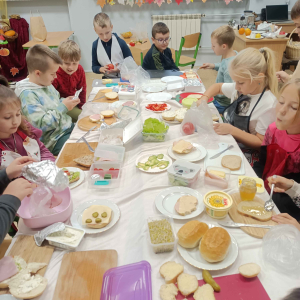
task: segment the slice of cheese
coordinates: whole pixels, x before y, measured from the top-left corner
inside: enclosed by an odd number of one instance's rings
[[[180,140],[173,143],[173,147],[172,150],[177,153],[181,154],[186,153],[188,153],[192,151],[194,147],[193,146],[191,143],[183,140]]]
[[[83,212],[82,219],[82,225],[84,225],[91,228],[98,228],[96,229],[102,228],[106,226],[110,223],[112,215],[112,211],[109,207],[101,205],[92,205]],[[101,219],[101,222],[97,223],[95,219]],[[99,214],[95,217],[95,215],[93,216],[94,212]],[[86,220],[91,220],[91,222],[87,224]],[[106,216],[102,216],[104,212],[104,215],[106,212]]]
[[[222,178],[225,179],[226,175],[226,173],[221,171],[213,170],[209,170],[209,173],[213,174]]]

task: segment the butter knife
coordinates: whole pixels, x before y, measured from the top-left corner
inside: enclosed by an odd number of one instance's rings
[[[81,89],[76,91],[75,96],[74,95],[73,99],[77,99],[79,96],[83,88],[83,86]]]
[[[85,138],[86,137],[83,137],[81,138],[88,147],[89,150],[94,153],[95,151],[90,145]]]
[[[231,222],[218,222],[219,225],[226,227],[238,228],[241,227],[249,227],[260,228],[269,229],[273,227],[272,225],[265,225],[251,224],[247,224]]]
[[[89,129],[87,133],[86,133],[80,138],[75,142],[77,143],[81,141],[81,140],[85,139],[86,136],[97,127],[97,125]]]
[[[211,157],[210,158],[210,159],[214,159],[220,156],[221,154],[230,149],[233,148],[233,145],[230,145],[230,146],[218,153]]]

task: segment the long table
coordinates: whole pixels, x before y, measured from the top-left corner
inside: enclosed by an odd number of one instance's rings
[[[202,278],[200,270],[186,263],[175,249],[170,253],[155,254],[149,245],[147,239],[146,219],[150,216],[159,214],[154,204],[156,196],[163,190],[170,186],[166,172],[151,174],[142,172],[135,167],[136,158],[142,153],[151,154],[157,152],[167,154],[167,148],[181,136],[179,125],[171,125],[165,141],[160,143],[144,143],[140,134],[127,145],[121,176],[120,187],[109,192],[102,192],[98,190],[88,189],[87,181],[71,191],[74,208],[85,201],[96,199],[107,199],[116,203],[121,211],[121,217],[117,224],[109,230],[100,234],[86,235],[76,251],[100,250],[115,249],[118,253],[118,266],[129,264],[145,260],[151,264],[152,272],[152,282],[153,300],[159,300],[159,290],[164,281],[159,274],[159,267],[167,261],[175,261],[184,265],[185,273],[196,275],[198,279]],[[262,240],[250,236],[240,229],[225,229],[237,240],[239,248],[238,258],[231,266],[223,270],[211,272],[214,277],[238,273],[238,267],[243,264],[251,262],[259,264],[262,270],[258,277],[272,300],[280,300],[293,288],[299,287],[300,277],[286,276],[266,267],[262,259]],[[48,286],[45,291],[38,299],[51,300],[53,296],[60,267],[63,256],[67,251],[55,249],[44,277],[48,278]],[[141,118],[144,119],[157,116],[156,114],[145,110],[146,94],[141,93],[140,97]],[[203,161],[198,162],[202,168],[200,180],[196,189],[203,195],[211,189],[205,186],[203,180]],[[234,151],[240,151],[237,144],[231,135],[220,136],[220,141],[234,146]],[[229,187],[225,192],[230,193],[237,192],[237,176],[231,175]],[[217,221],[204,212],[195,219],[211,224],[217,225]],[[76,126],[68,142],[72,142],[85,133]],[[28,229],[20,219],[19,234],[34,234],[33,230]],[[248,162],[244,158],[246,176],[257,176]],[[199,142],[199,137],[195,134],[183,138],[191,142]],[[176,233],[186,221],[182,220],[174,220]],[[99,132],[94,132],[88,137],[88,141],[98,141]],[[93,88],[88,101],[92,100],[100,88]],[[265,192],[258,196],[267,201],[269,195]],[[231,220],[227,215],[225,221]],[[14,237],[12,244],[16,241]],[[216,110],[212,105],[212,110]]]

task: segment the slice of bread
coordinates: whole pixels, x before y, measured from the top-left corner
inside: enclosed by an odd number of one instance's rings
[[[93,163],[94,155],[95,154],[91,154],[89,155],[85,155],[75,159],[73,159],[74,162],[82,166],[87,167],[91,167],[92,163]]]
[[[96,114],[89,116],[89,120],[92,122],[98,122],[104,118],[103,115],[99,114]]]
[[[202,99],[200,98],[204,95],[198,94],[192,94],[186,97],[189,98],[193,98]]]
[[[109,93],[105,93],[105,97],[110,100],[113,100],[117,98],[118,97],[118,93],[114,92],[107,92]]]
[[[178,214],[184,216],[190,214],[197,209],[198,201],[196,197],[188,195],[186,195],[181,197],[177,200],[177,201],[174,208]]]
[[[241,168],[242,158],[240,156],[236,155],[225,155],[224,157],[223,155],[221,162],[222,166],[229,169],[233,171],[239,170]]]
[[[242,201],[238,204],[237,209],[239,214],[255,219],[263,222],[271,220],[272,216],[272,210],[271,212],[267,212],[264,208],[264,205],[256,201]]]
[[[238,270],[241,275],[247,278],[251,278],[255,277],[259,274],[261,270],[260,266],[254,263],[249,263],[247,264],[241,265]]]
[[[69,184],[73,183],[79,180],[80,178],[80,172],[72,172],[70,176],[69,177]]]
[[[216,122],[219,122],[219,119],[218,115],[214,114],[212,116],[212,120]]]
[[[177,111],[166,111],[162,113],[162,117],[164,120],[171,121],[175,120],[176,112]]]
[[[179,122],[182,122],[184,118],[187,111],[187,108],[182,108],[177,110],[176,109],[176,113],[175,120]]]
[[[177,263],[173,261],[170,261],[165,263],[161,266],[159,271],[161,276],[164,278],[166,283],[168,284],[173,283],[175,284],[177,281],[178,276],[183,273],[183,271],[184,267],[180,264]]]
[[[112,110],[104,110],[106,111],[101,111],[101,115],[105,118],[108,118],[113,116],[115,112]]]
[[[193,293],[197,290],[198,286],[198,281],[196,276],[195,275],[191,275],[184,273],[180,274],[177,279],[178,283],[178,288],[182,295],[187,296]]]
[[[194,294],[193,297],[195,300],[215,300],[214,291],[211,285],[209,284],[205,284],[202,286],[198,287],[198,288]]]
[[[189,142],[182,140],[180,140],[173,143],[173,145],[172,150],[177,153],[182,154],[186,154],[191,152],[194,148],[194,146]]]
[[[46,263],[42,263],[32,262],[33,263],[28,263],[27,268],[30,272],[31,273],[36,274],[38,271],[48,265]]]
[[[176,300],[175,296],[176,297],[178,293],[178,290],[176,286],[173,283],[169,284],[165,284],[161,286],[160,291],[160,298],[163,300]]]

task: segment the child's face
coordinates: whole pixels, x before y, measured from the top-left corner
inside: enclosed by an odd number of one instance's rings
[[[300,17],[296,18],[298,19],[293,19],[294,24],[295,22],[296,28],[296,32],[300,38]]]
[[[3,107],[0,111],[0,136],[3,138],[7,138],[12,134],[16,132],[21,123],[21,111],[19,106],[15,105],[11,104],[13,105],[7,105]]]
[[[99,37],[102,41],[107,42],[111,40],[112,36],[112,34],[113,26],[107,25],[107,26],[103,28],[97,25],[95,25],[94,28],[95,31]]]
[[[67,74],[71,75],[77,71],[79,63],[79,61],[74,62],[74,61],[67,60],[63,60],[63,63],[61,67]]]
[[[59,64],[56,64],[53,60],[49,59],[49,69],[44,72],[42,72],[38,70],[34,71],[36,80],[38,82],[35,82],[36,84],[44,86],[50,86],[56,77],[56,73],[59,67]]]
[[[300,120],[299,103],[298,90],[295,84],[289,84],[283,91],[278,101],[276,108],[276,127],[280,130],[286,130],[292,134],[296,134],[300,133]]]
[[[170,39],[170,33],[168,32],[167,34],[157,33],[156,34],[154,39],[152,36],[152,41],[158,50],[163,51],[168,47]]]
[[[240,94],[247,95],[255,95],[259,93],[262,85],[263,84],[263,80],[255,80],[251,81],[251,79],[246,79],[242,77],[240,77],[235,74],[231,74],[231,77],[232,79],[235,83],[235,88]],[[259,76],[264,76],[263,74],[259,74]]]
[[[224,51],[227,49],[227,45],[226,44],[220,45],[219,44],[217,41],[217,39],[212,37],[211,40],[212,49],[217,56],[223,55]]]

